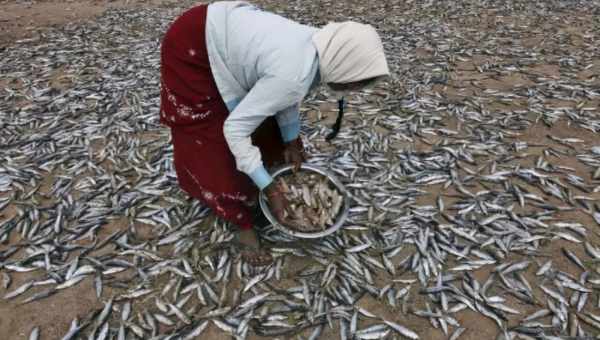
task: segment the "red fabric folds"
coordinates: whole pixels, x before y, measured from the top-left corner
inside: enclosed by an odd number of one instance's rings
[[[174,151],[174,163],[180,187],[190,195],[200,200],[210,207],[217,215],[245,229],[252,227],[253,215],[250,206],[256,202],[257,189],[248,176],[237,170],[235,160],[229,149],[223,134],[223,124],[229,112],[219,93],[211,71],[205,40],[205,29],[207,5],[200,5],[185,12],[170,26],[163,40],[161,48],[161,98],[160,121],[171,128]],[[283,142],[275,119],[271,116],[252,135],[253,143],[260,148],[263,160],[268,167],[283,163]]]

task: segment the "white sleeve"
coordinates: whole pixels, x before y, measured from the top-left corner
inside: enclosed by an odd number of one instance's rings
[[[251,135],[258,126],[268,117],[293,105],[301,100],[300,84],[273,76],[267,75],[259,80],[225,121],[223,129],[225,138],[236,161],[237,169],[249,175],[261,189],[268,184],[269,178],[265,178],[265,172],[259,149],[251,143]]]
[[[275,117],[276,117],[283,141],[287,143],[295,139],[299,136],[300,128],[300,122],[299,109],[300,105],[301,104],[297,103],[277,113]]]

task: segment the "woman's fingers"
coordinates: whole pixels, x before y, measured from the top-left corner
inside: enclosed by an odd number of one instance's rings
[[[300,164],[297,153],[294,152],[292,156],[289,158],[291,158],[289,164],[290,162],[293,166],[294,167],[292,169],[294,173],[298,172],[299,168],[299,164]]]
[[[300,168],[302,161],[301,156],[298,154],[296,154],[293,161],[294,169],[296,172],[300,170]]]
[[[291,142],[287,143],[286,147],[284,151],[284,157],[286,164],[293,164],[292,170],[295,174],[300,168],[302,163],[306,160],[306,155],[301,141],[299,138]]]
[[[277,187],[277,193],[269,197],[269,203],[271,207],[271,210],[274,216],[280,224],[285,225],[286,223],[285,213],[285,209],[289,203],[281,191]]]
[[[285,219],[283,211],[283,209],[275,212],[275,216],[277,220],[280,224],[285,225]]]
[[[288,149],[285,149],[284,152],[284,160],[286,164],[290,163],[290,153]]]
[[[285,218],[283,212],[280,212],[277,217],[277,219],[281,224],[285,224]]]
[[[267,194],[268,198],[270,207],[273,214],[278,221],[283,224],[284,220],[284,212],[286,204],[287,203],[284,197],[279,188],[273,188],[270,193]]]

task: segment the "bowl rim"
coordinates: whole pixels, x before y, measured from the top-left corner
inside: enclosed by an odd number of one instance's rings
[[[343,198],[343,205],[341,211],[333,225],[322,231],[309,233],[297,231],[281,225],[270,212],[264,191],[260,191],[259,200],[260,207],[266,218],[267,218],[274,228],[294,237],[306,239],[313,239],[325,237],[335,232],[341,228],[348,217],[350,200],[346,189],[339,179],[332,173],[324,168],[304,163],[302,163],[300,169],[318,173],[326,177],[336,188]],[[274,180],[282,174],[291,172],[293,165],[286,165],[276,169],[271,175]]]

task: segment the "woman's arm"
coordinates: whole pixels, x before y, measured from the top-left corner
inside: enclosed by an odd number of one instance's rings
[[[266,118],[286,109],[301,100],[300,84],[277,77],[268,75],[260,79],[229,116],[226,120],[223,129],[226,140],[230,149],[236,160],[237,169],[251,177],[257,186],[262,190],[271,183],[272,179],[264,167],[259,149],[251,143],[251,135],[254,131]]]
[[[277,113],[275,117],[278,123],[284,143],[288,143],[298,138],[300,130],[299,103],[297,103]]]

